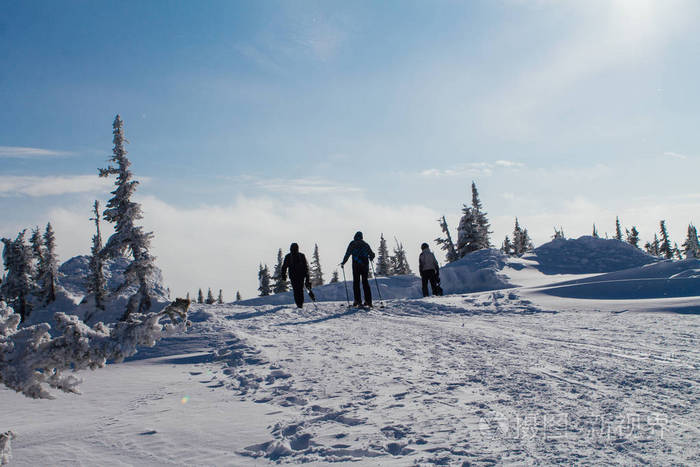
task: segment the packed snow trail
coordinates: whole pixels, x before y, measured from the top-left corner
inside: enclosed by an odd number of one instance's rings
[[[236,361],[214,377],[225,387],[259,403],[298,408],[295,416],[282,418],[270,431],[270,440],[245,447],[243,455],[305,462],[374,459],[452,464],[457,462],[488,463],[562,462],[633,463],[650,461],[699,462],[700,356],[697,347],[700,317],[650,313],[570,312],[551,313],[512,292],[494,292],[457,297],[389,301],[386,310],[368,312],[344,309],[335,304],[320,304],[321,314],[307,308],[298,312],[294,307],[256,307],[254,312],[219,306],[215,320],[230,321],[232,332],[243,340],[232,343]],[[264,355],[263,364],[241,365],[241,342]],[[226,348],[218,349],[226,362]]]
[[[700,299],[681,299],[597,301],[575,300],[514,289],[425,299],[386,300],[386,310],[348,310],[332,301],[298,310],[292,305],[193,305],[190,316],[193,324],[188,332],[138,354],[136,360],[85,375],[84,396],[61,396],[55,401],[32,401],[6,390],[0,392],[1,431],[14,430],[13,465],[236,465],[310,462],[317,464],[344,462],[366,465],[587,463],[597,465],[700,464],[700,432],[697,421],[700,414],[700,315],[652,312],[658,306],[700,307]]]

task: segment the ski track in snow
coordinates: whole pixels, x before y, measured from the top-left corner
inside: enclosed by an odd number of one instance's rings
[[[600,464],[677,463],[700,463],[700,431],[697,421],[700,398],[700,352],[697,347],[700,324],[699,317],[666,313],[627,313],[595,311],[554,313],[537,306],[513,290],[418,300],[390,300],[385,308],[368,311],[347,310],[337,303],[307,304],[302,311],[292,306],[205,307],[219,337],[210,378],[192,377],[203,384],[232,391],[239,399],[286,408],[285,416],[269,428],[269,439],[246,447],[237,454],[260,460],[291,462],[363,461],[369,463],[472,464],[583,462]]]

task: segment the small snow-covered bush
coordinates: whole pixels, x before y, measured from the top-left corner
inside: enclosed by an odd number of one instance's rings
[[[11,440],[14,439],[14,434],[11,430],[4,433],[0,433],[0,465],[4,465],[9,464],[12,457],[11,448]]]
[[[73,372],[87,368],[94,369],[103,367],[107,360],[120,361],[136,353],[138,346],[153,346],[159,340],[185,328],[189,300],[178,299],[159,313],[132,313],[127,320],[109,326],[99,322],[92,328],[75,316],[59,313],[55,314],[57,337],[52,337],[49,333],[51,327],[47,322],[19,328],[20,316],[4,302],[0,301],[0,383],[31,398],[53,398],[47,390],[47,386],[67,392],[79,393],[78,386],[81,380],[70,374],[65,374],[66,370]]]

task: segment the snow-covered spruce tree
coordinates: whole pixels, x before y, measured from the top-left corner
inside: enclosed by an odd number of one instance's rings
[[[324,283],[323,275],[320,263],[319,251],[317,243],[315,245],[312,260],[310,267],[310,278],[312,286],[315,287],[323,285]]]
[[[377,262],[375,272],[377,276],[391,276],[391,264],[390,257],[386,241],[381,232],[380,237],[380,241],[377,253]],[[337,269],[334,273],[337,274]]]
[[[333,271],[330,283],[338,283],[339,281],[339,274],[337,270],[337,269]]]
[[[198,292],[198,296],[197,303],[202,304],[204,303],[204,299],[201,287]]]
[[[448,263],[459,259],[456,249],[455,245],[451,237],[445,216],[438,220],[438,221],[442,230],[445,235],[445,238],[439,237],[434,240],[439,246],[443,250],[446,252],[446,260]]]
[[[673,254],[676,259],[681,260],[683,259],[683,256],[677,242],[674,242]]]
[[[31,248],[25,241],[26,230],[22,230],[18,235],[14,241],[6,238],[1,239],[4,244],[3,255],[3,260],[6,273],[5,278],[0,286],[0,298],[12,306],[12,308],[18,312],[22,321],[26,320],[32,311],[32,302],[31,304],[32,293],[35,289],[35,284],[32,275],[32,260],[33,256]]]
[[[282,278],[283,256],[282,249],[280,248],[277,255],[277,262],[275,266],[274,271],[272,278],[273,281],[272,292],[276,294],[286,292],[290,289],[290,285],[286,278]]]
[[[126,156],[127,152],[124,147],[126,140],[124,136],[123,122],[118,114],[113,123],[114,144],[113,153],[110,162],[115,164],[99,170],[100,177],[107,177],[111,175],[117,175],[115,183],[116,188],[103,214],[105,220],[114,224],[114,233],[108,240],[102,252],[103,258],[108,259],[131,254],[132,262],[128,265],[124,273],[125,285],[138,285],[138,291],[129,298],[126,312],[122,319],[126,319],[132,313],[144,313],[150,309],[155,278],[155,268],[154,259],[149,253],[150,244],[153,234],[144,232],[141,226],[136,226],[136,221],[142,219],[142,210],[140,204],[135,202],[131,198],[139,182],[132,180],[132,174],[129,168],[131,164]]]
[[[698,240],[698,236],[696,228],[693,224],[689,224],[688,229],[687,236],[685,240],[682,245],[683,249],[683,253],[687,259],[694,258],[700,258],[700,244]]]
[[[153,346],[160,339],[184,330],[187,314],[187,302],[179,299],[159,313],[150,313],[146,315],[135,313],[129,319],[108,327],[101,322],[91,328],[76,316],[58,312],[53,315],[57,325],[52,336],[49,332],[51,325],[45,323],[19,328],[20,316],[4,302],[0,300],[0,383],[30,398],[53,398],[47,389],[53,388],[68,392],[78,393],[78,385],[81,381],[71,373],[87,368],[94,369],[103,367],[107,360],[119,362],[135,353],[138,346]]]
[[[513,248],[513,245],[508,235],[506,235],[501,247],[501,252],[502,252],[507,255],[515,254],[514,253]]]
[[[620,241],[624,240],[623,239],[622,236],[622,232],[620,223],[619,218],[620,217],[616,216],[616,231],[615,236],[614,238]]]
[[[491,231],[489,230],[490,226],[487,218],[487,214],[483,211],[483,208],[479,198],[478,191],[473,180],[472,182],[471,188],[472,192],[472,205],[476,218],[476,222],[478,226],[478,230],[479,238],[478,243],[479,249],[489,248],[491,247],[490,238]]]
[[[207,297],[205,301],[206,304],[213,304],[215,301],[211,288],[208,289]]]
[[[37,285],[39,298],[42,305],[46,305],[56,300],[56,291],[58,275],[58,263],[56,253],[55,234],[49,221],[43,236],[43,242],[44,246],[42,255],[39,259],[37,270],[38,270],[38,278]]]
[[[479,250],[482,243],[480,230],[476,213],[473,208],[464,205],[463,210],[463,214],[458,227],[458,239],[456,249],[458,258],[462,258],[472,252]]]
[[[661,220],[660,225],[661,243],[659,247],[659,254],[667,259],[672,259],[674,254],[673,248],[669,237],[665,223],[665,220]]]
[[[645,245],[645,250],[650,254],[654,256],[659,256],[661,255],[660,250],[660,243],[657,234],[654,234],[654,238],[653,242],[647,242]]]
[[[534,246],[533,245],[528,233],[527,229],[522,228],[519,223],[519,222],[516,216],[513,234],[513,254],[517,256],[521,256],[525,253],[532,250]]]
[[[99,201],[95,200],[93,207],[93,211],[94,217],[89,220],[94,221],[96,231],[92,239],[92,244],[90,261],[86,287],[88,294],[92,294],[94,298],[95,307],[100,310],[105,310],[106,282],[103,269],[104,263],[101,252],[103,248],[100,227],[100,210]]]
[[[595,238],[599,238],[599,236],[596,225],[595,226],[595,222],[593,225],[592,236]]]
[[[390,258],[391,264],[392,275],[402,275],[413,274],[408,263],[405,250],[402,244],[395,238],[396,243],[396,247],[394,249],[394,255]]]
[[[32,231],[29,241],[32,253],[32,278],[37,287],[40,282],[41,272],[40,268],[43,262],[44,252],[44,244],[42,235],[37,225]]]
[[[566,239],[565,234],[563,229],[564,228],[560,226],[558,230],[555,226],[554,229],[554,233],[552,237],[553,240],[562,239]]]
[[[260,264],[258,273],[259,285],[258,291],[260,292],[259,296],[269,296],[272,291],[270,285],[270,279],[269,269],[267,265],[264,266]]]
[[[220,289],[219,292],[218,296],[217,301],[218,304],[222,304],[224,303],[223,300],[222,289]]]
[[[241,301],[242,299],[242,297],[239,290],[238,292],[237,290],[236,295],[236,301]]]
[[[631,230],[626,230],[626,242],[630,244],[636,248],[639,248],[639,233],[636,227],[632,226]]]

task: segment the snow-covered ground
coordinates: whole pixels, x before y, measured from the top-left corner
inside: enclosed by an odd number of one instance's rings
[[[452,264],[441,271],[447,287],[459,288],[459,280],[492,277],[497,289],[430,298],[392,298],[370,311],[347,310],[343,300],[307,304],[302,311],[276,297],[244,304],[192,305],[190,331],[139,353],[136,359],[83,375],[82,396],[59,394],[55,401],[34,400],[0,389],[0,431],[14,430],[13,465],[236,465],[310,462],[317,464],[344,462],[360,465],[585,463],[595,465],[700,464],[700,285],[698,261],[625,263],[617,257],[625,272],[595,261],[595,269],[571,266],[578,258],[568,250],[559,267],[536,254],[526,258],[499,260],[492,252],[461,266]],[[379,280],[398,295],[392,281],[416,282],[408,277]],[[337,283],[317,290],[329,296],[345,289]],[[487,273],[473,265],[490,263]],[[488,285],[477,280],[475,289]]]

